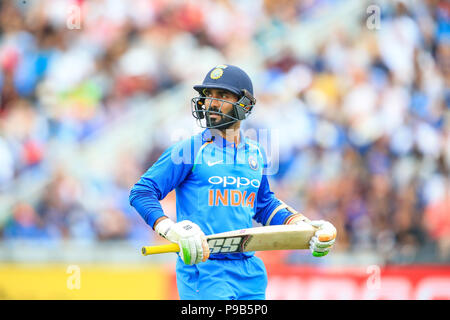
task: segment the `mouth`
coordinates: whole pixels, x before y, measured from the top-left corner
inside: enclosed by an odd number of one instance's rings
[[[210,114],[209,116],[211,120],[219,120],[223,117],[218,114]]]

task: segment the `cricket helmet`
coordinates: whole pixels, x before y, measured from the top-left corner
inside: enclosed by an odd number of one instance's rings
[[[196,85],[193,87],[201,96],[192,98],[191,103],[192,114],[197,120],[200,127],[225,129],[235,122],[246,119],[256,102],[256,100],[253,96],[253,87],[252,82],[248,75],[240,67],[224,64],[213,68],[208,72],[201,85]],[[224,100],[205,96],[205,89],[221,89],[229,91],[238,96],[238,101],[234,103]],[[229,113],[222,113],[222,107],[224,103],[231,103],[234,109]],[[214,110],[206,107],[207,105],[211,104],[212,100],[216,100],[220,102],[220,106],[218,110]],[[221,116],[222,120],[216,124],[212,124],[210,117],[211,114],[217,114]],[[205,126],[202,122],[203,118],[205,121]]]

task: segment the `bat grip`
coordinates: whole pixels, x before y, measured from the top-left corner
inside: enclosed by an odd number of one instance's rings
[[[146,246],[142,247],[142,253],[144,256],[153,254],[166,253],[175,252],[179,252],[180,248],[178,244],[176,243],[171,243],[171,244],[155,246]]]

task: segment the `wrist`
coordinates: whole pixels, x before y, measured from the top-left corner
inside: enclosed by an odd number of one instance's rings
[[[310,221],[308,218],[303,215],[299,213],[296,213],[292,215],[288,216],[284,222],[285,225],[291,225],[296,223],[300,221],[306,222]]]
[[[155,231],[162,237],[168,240],[167,236],[170,229],[175,223],[170,219],[168,218],[166,218],[157,223],[157,224],[155,227]]]

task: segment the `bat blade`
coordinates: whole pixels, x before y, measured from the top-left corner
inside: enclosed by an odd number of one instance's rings
[[[307,223],[292,225],[281,225],[243,229],[226,232],[206,236],[210,249],[210,253],[214,254],[221,253],[221,254],[254,251],[283,250],[308,249],[310,240],[313,236],[317,229]],[[177,252],[180,250],[177,244],[169,244],[160,246],[146,246],[142,248],[142,254],[145,255],[160,253]]]
[[[306,223],[296,225],[282,225],[244,229],[216,234],[207,237],[211,253],[222,253],[243,252],[256,251],[281,250],[308,249],[310,240],[316,231],[316,228]]]

